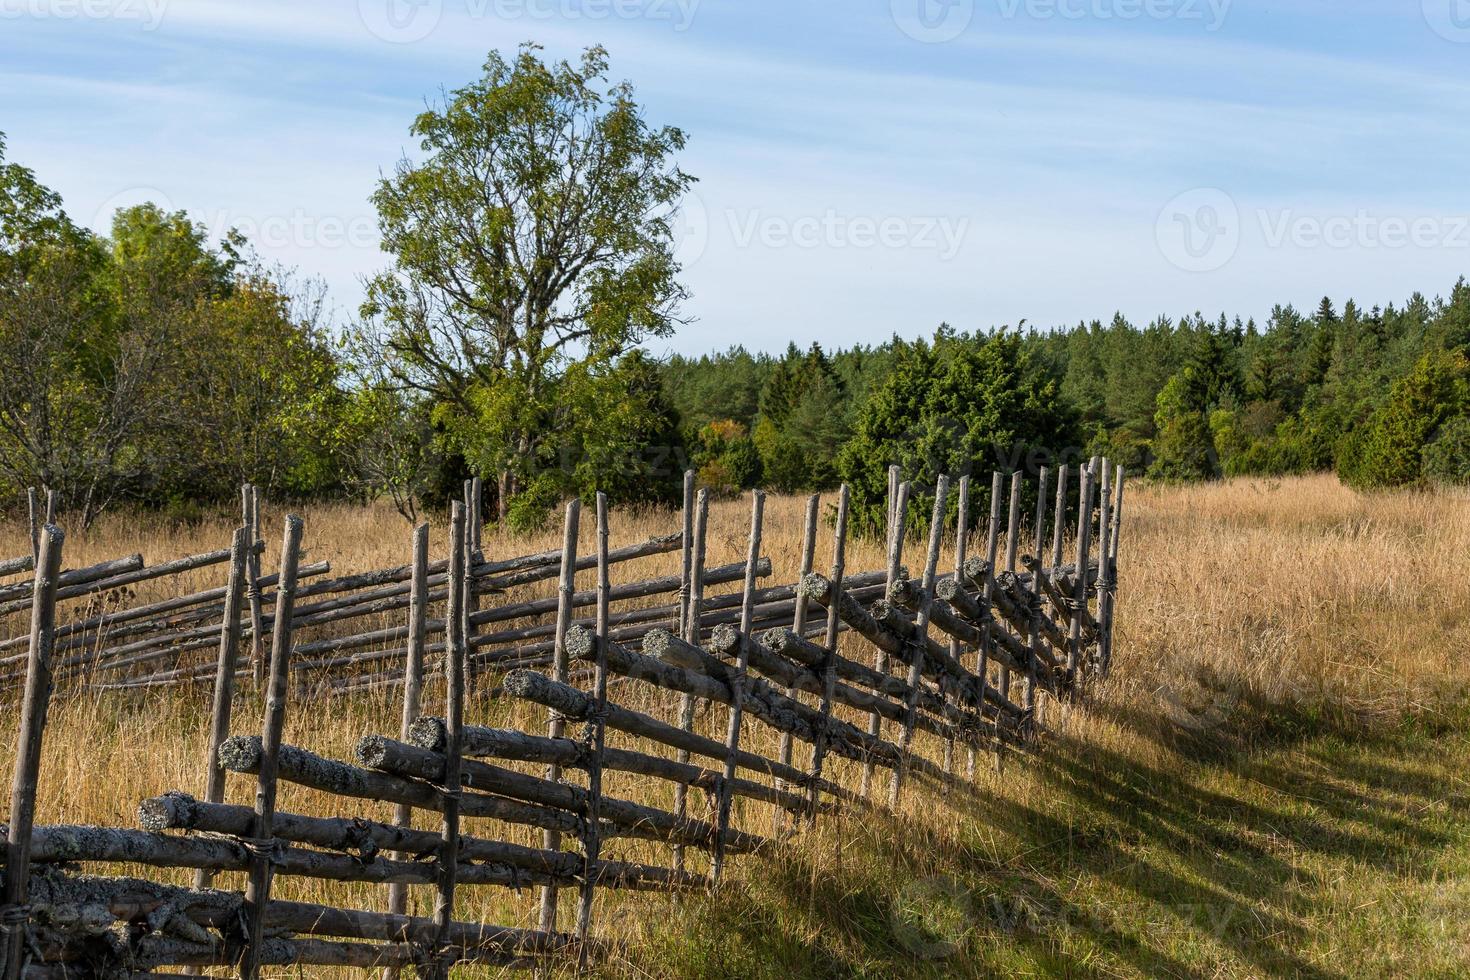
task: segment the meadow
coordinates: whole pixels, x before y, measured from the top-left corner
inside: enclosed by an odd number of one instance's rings
[[[820,821],[769,853],[734,861],[718,894],[679,899],[599,891],[598,931],[627,941],[627,952],[597,969],[613,977],[1056,976],[1070,977],[1463,976],[1470,972],[1470,815],[1467,811],[1470,608],[1470,496],[1446,491],[1360,495],[1326,476],[1175,487],[1131,484],[1124,518],[1113,673],[1074,708],[1047,702],[1036,752],[978,759],[973,792],[907,791],[897,813],[851,811]],[[38,821],[133,826],[138,801],[172,789],[201,790],[209,690],[203,688],[111,695],[59,690],[48,731]],[[411,530],[390,508],[306,507],[306,561],[329,559],[340,573],[406,562]],[[347,760],[361,734],[397,732],[397,689],[335,698],[304,684],[288,708],[287,742]],[[68,566],[140,551],[152,562],[222,546],[232,526],[229,514],[180,525],[119,513],[66,540]],[[777,583],[796,577],[803,500],[773,497],[767,508],[766,545]],[[458,917],[534,926],[535,889],[462,889]],[[744,551],[749,505],[734,499],[712,509],[709,563],[737,562]],[[281,896],[383,906],[381,889],[289,880]],[[472,723],[540,728],[542,712],[503,700],[478,699],[467,712]],[[614,512],[613,545],[644,539],[673,526],[668,512]],[[489,558],[557,547],[560,532],[511,539],[486,531]],[[664,788],[623,774],[607,791],[656,803]],[[248,686],[237,703],[235,731],[258,731],[260,708]],[[327,798],[287,786],[282,807],[321,813]],[[16,726],[11,710],[0,732],[0,777],[8,781]],[[849,568],[882,567],[878,542],[850,547]],[[667,860],[653,844],[617,841],[614,857]],[[0,529],[0,556],[24,552],[25,530],[13,522]],[[281,514],[267,503],[267,572],[274,568]],[[641,563],[649,573],[677,573],[677,553]],[[771,816],[751,803],[740,823],[766,831]],[[253,784],[232,776],[229,799],[248,803]],[[432,899],[425,888],[412,895],[412,910],[425,914]],[[364,805],[356,815],[391,819],[391,807]],[[722,710],[700,717],[712,734],[725,724]],[[432,554],[444,552],[443,524],[434,527]],[[919,750],[936,757],[940,747],[920,739]],[[673,702],[647,705],[667,718]],[[823,538],[816,567],[831,560]],[[431,684],[427,710],[443,695]]]

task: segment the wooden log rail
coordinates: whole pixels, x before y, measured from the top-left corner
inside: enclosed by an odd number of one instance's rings
[[[832,583],[821,574],[812,574],[801,585],[808,597],[824,606],[834,605],[843,621],[879,649],[909,664],[913,654],[913,644],[919,638],[907,635],[913,625],[883,599],[873,605],[872,612],[843,590],[834,599]],[[1024,717],[1025,711],[982,679],[971,674],[941,646],[931,638],[925,637],[924,673],[932,679],[955,687],[964,694],[968,704],[1014,726]]]
[[[466,756],[534,763],[580,769],[586,766],[586,747],[570,738],[529,735],[515,730],[467,726],[464,732],[461,750]],[[631,750],[605,748],[603,760],[603,769],[652,776],[712,793],[717,787],[719,773],[703,767]],[[806,799],[751,780],[736,779],[730,788],[737,795],[782,807],[792,812],[804,812]],[[420,718],[411,728],[409,740],[415,747],[442,754],[444,744],[444,724],[440,718]],[[360,744],[360,759],[365,748]]]
[[[345,853],[364,863],[372,863],[385,853],[423,854],[432,851],[440,841],[438,833],[356,818],[326,818],[283,813],[276,815],[273,834],[284,841]],[[460,854],[463,859],[508,868],[501,881],[487,882],[514,887],[547,883],[570,884],[581,880],[583,861],[568,852],[540,849],[461,834]],[[254,813],[248,807],[202,802],[185,793],[174,792],[143,801],[139,808],[139,822],[145,831],[186,830],[248,838]],[[666,891],[693,891],[707,886],[704,876],[674,872],[666,868],[618,861],[602,861],[594,868],[599,885],[619,889]]]
[[[871,761],[888,769],[900,763],[900,749],[892,743],[861,731],[851,724],[823,716],[819,711],[791,698],[758,678],[747,678],[741,695],[744,711],[778,731],[790,733],[794,738],[814,745],[820,736],[830,753],[861,762]],[[608,667],[612,672],[659,687],[730,706],[736,696],[730,684],[702,672],[668,665],[654,658],[633,653],[614,642],[607,645]],[[575,627],[567,636],[567,650],[574,660],[589,660],[594,654],[596,646],[592,633]],[[915,770],[941,781],[948,781],[947,775],[926,760],[915,760]]]

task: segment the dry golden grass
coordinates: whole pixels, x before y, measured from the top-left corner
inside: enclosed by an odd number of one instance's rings
[[[1034,757],[1011,756],[1001,772],[982,758],[974,796],[908,792],[898,816],[843,815],[796,837],[772,855],[734,861],[729,886],[718,897],[682,900],[599,892],[598,931],[630,940],[633,955],[605,968],[617,976],[1230,976],[1462,975],[1470,971],[1470,951],[1456,926],[1470,910],[1470,848],[1465,837],[1465,649],[1470,638],[1470,499],[1435,492],[1360,497],[1328,477],[1183,488],[1130,487],[1124,524],[1114,673],[1080,709],[1045,706],[1047,734]],[[62,691],[47,731],[40,821],[133,825],[137,801],[170,789],[200,790],[208,691],[101,696]],[[329,559],[340,573],[406,562],[410,531],[389,508],[318,507],[305,510],[307,560]],[[397,731],[396,691],[340,699],[300,696],[289,707],[288,742],[348,760],[360,734]],[[224,545],[229,519],[175,528],[118,515],[67,541],[68,566],[141,550],[150,563]],[[773,498],[767,508],[766,545],[778,582],[795,578],[803,501]],[[464,890],[458,914],[530,926],[534,891]],[[713,508],[710,564],[743,558],[749,505],[731,500]],[[280,882],[288,897],[380,908],[382,890],[299,880]],[[540,730],[542,712],[500,701],[474,703],[470,721]],[[615,546],[677,527],[673,514],[615,513]],[[667,785],[618,775],[608,792],[667,805]],[[557,532],[526,540],[486,539],[491,558],[558,547]],[[327,813],[341,802],[285,786],[282,808]],[[625,685],[615,697],[671,718],[674,700]],[[667,851],[645,843],[615,841],[613,856],[666,862]],[[257,731],[260,712],[248,690],[238,698],[235,731]],[[850,548],[850,568],[878,568],[882,558],[872,542]],[[0,774],[7,782],[15,721],[0,729]],[[677,553],[630,566],[651,575],[677,571]],[[24,529],[0,529],[0,555],[22,553]],[[747,804],[741,825],[764,832],[770,812]],[[540,832],[483,826],[480,831],[531,844]],[[774,752],[772,734],[752,724],[747,735],[756,751]],[[231,778],[231,800],[248,801],[249,780]],[[354,814],[387,819],[388,807],[364,802]],[[723,729],[722,709],[700,719],[712,735]],[[218,583],[216,569],[193,576],[189,589]],[[822,533],[817,566],[830,562],[830,532]],[[866,660],[872,655],[847,637],[847,653]],[[939,746],[920,738],[918,750],[937,758]],[[434,553],[443,552],[443,527],[434,528]],[[524,594],[550,595],[549,582]]]

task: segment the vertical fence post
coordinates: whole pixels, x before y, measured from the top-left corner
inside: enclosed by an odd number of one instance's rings
[[[584,848],[584,866],[577,925],[579,968],[585,968],[588,952],[587,945],[596,880],[594,869],[600,857],[601,837],[600,814],[603,751],[605,742],[605,717],[607,701],[607,647],[609,640],[610,601],[608,500],[606,494],[599,492],[596,498],[597,533],[597,575],[596,654],[594,678],[594,704],[592,716],[589,720],[588,786],[586,800]]]
[[[1020,528],[1019,520],[1020,516],[1022,481],[1022,473],[1017,471],[1012,474],[1010,491],[1005,562],[1005,572],[1015,572]],[[1001,666],[999,689],[1003,697],[1010,698],[1011,680],[1011,672],[1008,667]]]
[[[922,688],[930,619],[943,531],[943,522],[949,489],[949,477],[941,474],[937,480],[928,547],[922,581],[923,596],[915,618],[915,641],[908,673],[908,688],[899,747],[899,759],[891,774],[889,793],[889,807],[896,810],[908,754],[911,749],[919,695]]]
[[[35,563],[28,662],[21,714],[11,799],[3,895],[0,905],[0,938],[5,942],[3,972],[4,980],[20,980],[28,933],[28,890],[32,831],[34,824],[42,745],[52,686],[51,662],[53,652],[57,586],[60,573],[64,532],[49,523],[40,529],[38,551]]]
[[[696,473],[692,470],[687,470],[684,475],[682,516],[681,569],[680,587],[678,597],[678,619],[676,632],[682,638],[687,631],[693,561],[693,534],[696,481]]]
[[[31,487],[27,489],[29,521],[29,529],[32,548],[32,556],[34,560],[39,557],[41,519],[39,499],[36,488]]]
[[[400,733],[403,740],[408,740],[411,727],[421,714],[424,676],[428,594],[428,578],[429,524],[416,526],[413,536],[413,554],[411,570],[407,642],[405,656],[403,698]],[[408,906],[408,886],[402,883],[392,883],[388,893],[388,913],[398,915],[406,914]],[[409,827],[412,819],[412,806],[401,803],[395,806],[394,823],[400,827]],[[384,980],[397,976],[398,969],[389,967],[383,971]]]
[[[242,487],[242,523],[247,529],[247,536],[250,546],[246,561],[246,594],[249,606],[251,645],[249,661],[253,680],[258,689],[264,679],[264,648],[262,600],[258,584],[261,564],[257,546],[261,541],[259,518],[258,497],[252,484],[246,482]]]
[[[1104,457],[1100,462],[1100,488],[1098,496],[1098,511],[1097,552],[1099,559],[1099,574],[1096,587],[1098,609],[1096,619],[1099,625],[1094,662],[1090,665],[1101,674],[1103,669],[1104,641],[1101,628],[1110,580],[1108,561],[1111,551],[1111,524],[1112,473],[1110,461]]]
[[[1105,678],[1110,673],[1112,650],[1112,634],[1118,575],[1117,559],[1122,513],[1125,471],[1121,465],[1116,468],[1112,520],[1111,552],[1106,558],[1106,589],[1100,592],[1100,617],[1102,674]]]
[[[204,797],[209,804],[223,802],[226,775],[218,760],[219,748],[229,736],[234,688],[235,674],[239,667],[242,626],[241,608],[245,584],[246,555],[252,544],[247,526],[242,525],[234,532],[231,549],[231,564],[226,587],[206,761],[206,782]],[[214,872],[204,869],[196,871],[194,888],[207,889],[214,879]]]
[[[717,795],[718,803],[711,877],[712,888],[719,886],[724,862],[725,836],[731,820],[732,800],[730,785],[736,774],[749,656],[748,636],[751,629],[754,611],[754,597],[762,538],[765,492],[753,489],[751,521],[741,607],[740,634],[747,639],[739,644],[736,663],[730,677],[731,701],[728,716],[725,758]]]
[[[992,478],[986,545],[987,562],[991,572],[982,590],[981,603],[986,610],[990,611],[993,591],[992,579],[998,548],[1001,492],[1003,488],[1002,475],[994,471]],[[982,627],[981,641],[977,664],[977,673],[980,681],[981,703],[977,707],[983,711],[984,688],[989,684],[989,660],[992,642],[993,616],[988,616]],[[975,752],[973,748],[968,751],[967,778],[973,781],[975,768]]]
[[[467,652],[472,639],[473,631],[471,619],[479,610],[479,589],[477,584],[476,569],[482,557],[478,527],[479,511],[480,478],[476,477],[465,482],[465,535],[463,545],[464,552],[463,601],[461,607],[461,633]],[[473,688],[475,677],[466,653],[465,680]]]
[[[690,597],[683,639],[694,645],[700,644],[709,503],[708,490],[700,489],[697,498],[694,531],[694,548],[690,578]],[[695,697],[685,692],[680,699],[679,725],[683,731],[691,731],[694,723]],[[686,816],[688,787],[684,782],[675,784],[675,812],[680,821]],[[677,843],[673,850],[674,869],[682,872],[685,867],[685,846]],[[690,761],[690,753],[685,749],[678,749],[675,759],[683,765]]]
[[[1093,471],[1088,467],[1082,467],[1080,474],[1079,497],[1079,511],[1077,525],[1077,561],[1074,583],[1074,606],[1071,617],[1067,666],[1069,697],[1075,699],[1081,640],[1082,616],[1088,605],[1088,590],[1087,583],[1092,509],[1093,505]]]
[[[477,561],[483,554],[484,511],[483,504],[483,482],[481,476],[474,476],[471,482],[471,495],[470,526],[472,530],[471,549]]]
[[[911,484],[907,482],[898,483],[891,508],[887,542],[887,558],[885,589],[890,588],[897,579],[901,566],[906,534],[906,519],[908,502],[911,492]],[[870,761],[864,761],[859,792],[865,797],[869,794],[875,765]],[[890,666],[888,654],[880,649],[875,652],[874,669],[883,674],[889,674]],[[881,717],[876,710],[870,713],[867,731],[870,736],[881,736]],[[897,475],[895,466],[894,471],[895,479]]]
[[[242,980],[254,980],[259,975],[266,912],[270,899],[273,870],[273,825],[277,795],[278,760],[284,725],[292,640],[292,620],[303,525],[299,517],[290,514],[285,521],[279,580],[277,589],[271,657],[254,812],[252,861],[245,899],[246,943],[240,970]]]
[[[48,487],[46,493],[45,525],[56,526],[60,503],[59,495],[57,491]]]
[[[960,581],[968,555],[970,478],[968,474],[961,476],[958,486],[957,516],[955,550],[955,581]],[[944,771],[948,774],[953,773],[954,757],[954,737],[945,739],[944,750]],[[951,637],[949,641],[949,653],[956,663],[962,663],[963,645],[957,638]],[[956,703],[960,699],[956,693]]]
[[[850,503],[850,492],[847,483],[840,487],[833,546],[833,562],[830,577],[834,601],[829,602],[824,642],[825,654],[821,670],[822,678],[822,691],[819,708],[823,723],[813,744],[809,796],[808,819],[814,821],[818,806],[827,739],[827,722],[831,715],[836,681],[835,666],[841,623],[838,613],[845,575],[845,553]]]
[[[813,568],[820,503],[820,495],[814,494],[808,498],[804,525],[802,549],[797,579],[798,586],[794,602],[792,630],[799,637],[805,637],[809,607],[809,601],[799,587]],[[788,732],[782,731],[779,742],[779,761],[784,765],[790,766],[792,758],[793,736]],[[785,810],[778,806],[773,810],[774,830],[778,835],[785,825]],[[787,696],[794,699],[799,694],[795,686],[787,687]],[[778,789],[785,790],[787,785],[783,779],[777,779],[775,784]]]
[[[430,975],[436,980],[446,980],[453,962],[447,951],[447,943],[454,917],[454,902],[458,869],[461,775],[461,754],[466,665],[465,600],[468,593],[469,516],[462,502],[451,507],[449,554],[448,597],[446,613],[446,639],[444,660],[446,703],[441,835],[437,864],[437,885],[434,918],[436,933]]]
[[[1026,697],[1029,709],[1035,713],[1037,707],[1036,687],[1042,652],[1046,642],[1042,628],[1042,617],[1044,613],[1043,590],[1033,576],[1032,590],[1034,604],[1030,626],[1031,633],[1030,668],[1028,673]],[[1034,555],[1039,567],[1044,560],[1042,556],[1046,541],[1046,514],[1050,472],[1048,467],[1042,466],[1039,473],[1037,495],[1037,505],[1034,532]]]
[[[575,579],[580,519],[580,501],[574,498],[567,504],[564,520],[564,537],[558,591],[558,600],[552,668],[553,680],[565,684],[568,678],[569,661],[565,643],[574,610]],[[558,888],[554,884],[543,886],[540,893],[538,920],[540,930],[548,932],[556,929]],[[548,724],[548,736],[561,739],[565,733],[565,718],[559,713],[552,710]],[[546,829],[543,833],[543,847],[547,850],[559,850],[562,842],[561,832]],[[548,768],[547,779],[559,782],[562,777],[561,766],[554,764]]]
[[[1057,568],[1061,565],[1063,554],[1063,539],[1066,516],[1066,501],[1069,467],[1063,464],[1058,470],[1058,481],[1055,497],[1055,506],[1053,518],[1054,525],[1050,566],[1050,574],[1055,577]]]

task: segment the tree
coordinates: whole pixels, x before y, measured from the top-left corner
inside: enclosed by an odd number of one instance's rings
[[[1461,351],[1433,351],[1421,357],[1414,370],[1394,385],[1385,401],[1362,426],[1347,437],[1338,459],[1338,473],[1347,484],[1359,489],[1386,488],[1414,484],[1424,478],[1424,451],[1446,423],[1465,415],[1470,405],[1470,361]],[[1443,447],[1445,456],[1452,453],[1452,443]]]
[[[577,399],[565,385],[597,377],[642,340],[671,333],[684,295],[672,249],[670,214],[693,180],[672,161],[686,139],[676,127],[651,128],[627,83],[609,84],[607,55],[600,47],[589,48],[578,63],[543,64],[534,45],[525,45],[512,63],[492,53],[480,79],[452,93],[445,106],[422,113],[411,126],[424,156],[401,162],[374,194],[385,251],[394,256],[394,268],[372,279],[362,311],[367,324],[357,335],[359,356],[380,364],[397,385],[428,397],[453,446],[480,472],[495,475],[502,519],[514,498],[566,444],[583,442],[576,429],[585,419],[557,407]]]
[[[876,533],[886,524],[887,468],[896,463],[915,487],[909,518],[914,528],[926,526],[932,509],[932,489],[941,474],[986,476],[991,469],[1007,472],[1061,462],[1079,444],[1076,417],[1059,397],[1059,380],[1036,364],[1019,333],[1008,331],[976,336],[960,335],[942,326],[931,343],[894,341],[895,360],[892,371],[856,416],[853,435],[838,459],[839,474],[852,488],[852,517],[857,528]],[[979,513],[990,492],[983,479],[972,482],[972,513]]]

